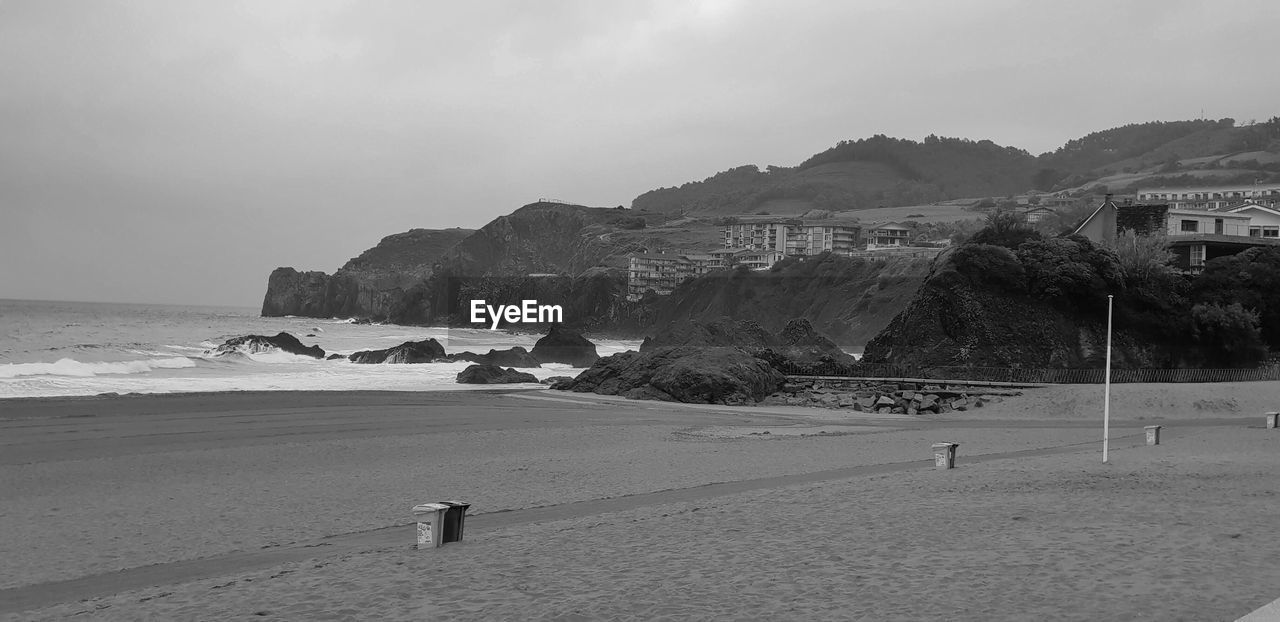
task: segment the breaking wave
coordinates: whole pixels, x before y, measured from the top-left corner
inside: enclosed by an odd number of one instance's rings
[[[145,373],[158,369],[176,369],[196,367],[196,362],[185,356],[142,360],[107,362],[82,362],[67,357],[52,363],[35,362],[0,365],[0,378],[14,378],[28,376],[49,376],[90,377],[108,374],[134,374]]]

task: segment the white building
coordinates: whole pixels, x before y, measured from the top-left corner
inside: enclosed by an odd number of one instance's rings
[[[1250,185],[1154,188],[1139,189],[1136,197],[1139,202],[1148,203],[1166,203],[1173,209],[1221,209],[1247,202],[1252,202],[1269,207],[1276,207],[1280,200],[1280,184],[1252,184]]]
[[[785,255],[814,255],[826,252],[848,255],[857,248],[861,231],[859,225],[820,221],[782,220],[784,221],[771,221],[742,222],[726,225],[723,230],[723,246],[727,249],[773,250]]]
[[[1250,237],[1273,238],[1280,238],[1280,209],[1269,207],[1251,202],[1229,209],[1230,213],[1250,216],[1248,233]]]

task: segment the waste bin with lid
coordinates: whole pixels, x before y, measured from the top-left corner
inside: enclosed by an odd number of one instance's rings
[[[955,468],[955,460],[958,443],[946,442],[932,444],[935,460],[935,467],[942,470]]]
[[[1154,426],[1145,426],[1144,428],[1146,436],[1146,445],[1160,445],[1160,433],[1162,426],[1156,425]]]
[[[469,504],[456,501],[445,501],[441,504],[448,506],[443,519],[442,542],[445,543],[462,541],[463,537],[466,510],[469,508]]]
[[[451,506],[441,503],[428,503],[414,506],[412,510],[417,522],[417,549],[441,547],[444,542],[443,538],[446,514]]]

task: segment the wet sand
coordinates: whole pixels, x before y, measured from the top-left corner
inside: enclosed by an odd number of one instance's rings
[[[821,409],[696,407],[608,400],[544,391],[511,393],[255,393],[0,402],[0,613],[19,619],[147,619],[413,619],[447,614],[461,619],[740,618],[907,619],[1234,619],[1279,597],[1280,543],[1274,534],[1280,431],[1262,430],[1262,412],[1280,404],[1280,382],[1229,385],[1118,385],[1113,388],[1113,451],[1109,465],[1100,464],[1100,387],[1049,387],[971,411],[940,416],[885,418]],[[465,541],[432,551],[413,551],[408,509],[418,502],[458,498],[472,503]],[[942,439],[961,443],[959,469],[934,471],[929,444]],[[1165,424],[1161,447],[1142,446],[1141,427]],[[1004,459],[965,462],[983,453]]]

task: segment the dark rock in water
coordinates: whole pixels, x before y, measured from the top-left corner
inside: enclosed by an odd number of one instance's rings
[[[504,369],[495,365],[488,365],[474,364],[469,366],[457,375],[456,383],[482,384],[538,383],[537,378],[531,374],[518,371],[512,368]]]
[[[326,360],[335,360],[346,359],[348,356],[341,354],[333,353],[326,357]]]
[[[543,363],[562,363],[569,364],[575,367],[589,367],[599,360],[595,345],[580,334],[556,324],[552,326],[547,335],[537,341],[531,353],[534,358]]]
[[[491,349],[487,354],[477,354],[467,351],[451,355],[447,358],[456,361],[467,361],[480,364],[510,367],[531,368],[541,367],[539,361],[528,352],[525,348],[517,346],[506,350],[499,350]]]
[[[572,391],[696,403],[742,404],[758,402],[779,389],[785,383],[785,377],[766,362],[738,348],[685,346],[680,347],[655,348],[645,352],[626,352],[603,358],[576,378],[568,387]]]
[[[316,334],[312,333],[309,333],[305,336],[310,337],[316,337]]]
[[[286,332],[282,332],[272,337],[260,335],[249,335],[229,339],[212,353],[216,356],[234,353],[243,349],[251,353],[265,352],[277,349],[294,354],[308,356],[316,358],[324,358],[325,354],[324,350],[317,346],[305,346],[294,336]]]
[[[541,380],[540,382],[545,385],[549,385],[551,388],[556,389],[567,388],[573,382],[574,378],[569,376],[553,376]]]
[[[382,350],[362,351],[353,353],[348,357],[353,363],[372,364],[384,363],[403,364],[428,363],[447,359],[444,349],[435,339],[427,339],[419,342],[407,342],[391,348]]]

